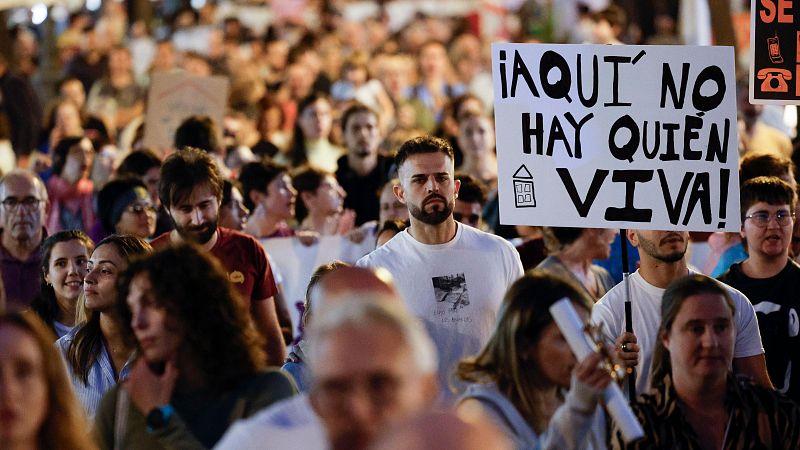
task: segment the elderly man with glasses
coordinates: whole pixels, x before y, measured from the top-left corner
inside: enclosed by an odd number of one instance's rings
[[[796,401],[800,401],[800,351],[800,321],[798,317],[800,306],[800,266],[789,257],[797,196],[792,186],[779,178],[762,176],[748,180],[741,187],[740,197],[742,220],[741,236],[748,255],[744,261],[732,265],[728,271],[720,276],[720,280],[743,292],[754,305],[762,338],[769,375],[776,389]]]
[[[5,289],[6,307],[10,309],[26,309],[39,292],[40,286],[40,247],[43,239],[46,235],[44,224],[47,209],[49,205],[46,189],[40,178],[32,172],[21,170],[13,170],[0,179],[0,227],[0,271]]]

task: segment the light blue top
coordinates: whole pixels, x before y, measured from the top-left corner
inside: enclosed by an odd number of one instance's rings
[[[474,383],[469,385],[459,401],[470,399],[477,400],[483,407],[485,413],[500,428],[519,450],[542,450],[546,449],[573,450],[598,450],[606,448],[605,437],[605,413],[601,407],[595,405],[593,414],[585,414],[579,411],[587,409],[593,400],[589,399],[597,394],[590,387],[577,381],[573,376],[572,389],[567,393],[564,404],[557,409],[550,421],[546,430],[540,436],[535,432],[509,399],[498,390],[495,384]]]
[[[101,342],[99,354],[89,370],[86,384],[72,371],[70,364],[66,364],[68,373],[71,379],[76,395],[90,419],[93,419],[99,406],[101,400],[107,391],[111,389],[117,382],[111,360],[104,343]],[[76,333],[80,327],[76,327],[67,334],[56,341],[57,346],[61,352],[66,362],[67,353]],[[119,379],[124,380],[128,375],[130,368],[130,360],[120,370]]]

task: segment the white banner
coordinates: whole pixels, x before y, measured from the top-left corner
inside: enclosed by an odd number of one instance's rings
[[[497,140],[500,217],[502,224],[708,231],[738,231],[740,227],[738,184],[738,149],[734,57],[733,47],[521,44],[493,44],[492,49]]]
[[[279,272],[285,300],[289,309],[293,324],[295,337],[301,336],[300,319],[303,311],[306,289],[311,276],[318,266],[337,260],[353,264],[360,258],[374,249],[375,243],[374,237],[370,232],[360,244],[356,244],[341,236],[326,236],[319,238],[318,242],[312,245],[303,245],[299,239],[294,237],[264,239],[260,241]]]

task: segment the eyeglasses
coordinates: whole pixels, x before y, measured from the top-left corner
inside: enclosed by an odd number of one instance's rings
[[[155,213],[156,209],[153,205],[136,203],[131,205],[126,208],[126,211],[133,214],[150,213]]]
[[[36,209],[39,205],[41,201],[40,199],[33,197],[26,197],[21,200],[15,197],[8,197],[2,201],[2,205],[8,210],[13,210],[17,209],[21,207],[27,210],[31,210]]]
[[[774,216],[767,212],[761,211],[745,216],[745,219],[751,219],[755,225],[762,228],[768,226],[771,218],[774,217],[779,226],[786,226],[791,224],[795,214],[791,212],[783,210],[775,213]]]

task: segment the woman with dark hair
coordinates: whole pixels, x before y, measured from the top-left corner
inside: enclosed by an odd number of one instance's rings
[[[323,236],[330,235],[344,234],[354,227],[356,218],[353,210],[343,210],[344,199],[347,195],[337,180],[334,174],[318,169],[306,166],[297,170],[292,177],[292,184],[297,191],[301,201],[297,204],[295,216],[301,230],[313,231]]]
[[[50,236],[42,242],[41,275],[41,292],[32,302],[31,307],[59,338],[65,335],[75,326],[76,318],[76,305],[83,291],[83,281],[85,273],[86,264],[94,247],[93,241],[83,232],[76,230],[59,231]]]
[[[152,204],[157,208],[156,231],[151,236],[158,236],[172,229],[172,223],[166,210],[162,207],[158,194],[158,186],[160,178],[160,168],[162,164],[162,159],[153,151],[149,149],[139,149],[131,152],[124,158],[117,169],[116,174],[116,178],[129,178],[129,177],[141,179],[145,185]]]
[[[244,232],[258,238],[287,237],[295,234],[293,229],[286,222],[294,219],[297,193],[293,186],[287,167],[268,162],[251,162],[242,167],[238,179],[241,184],[244,203],[251,213],[244,228]]]
[[[122,325],[116,311],[117,289],[117,280],[133,257],[150,253],[152,249],[148,243],[140,238],[128,235],[112,235],[98,243],[87,265],[87,272],[84,279],[84,302],[82,306],[88,317],[86,321],[56,342],[65,357],[75,391],[80,401],[90,418],[94,416],[104,394],[121,379],[124,379],[129,369],[127,363],[134,348],[125,342],[120,330]]]
[[[93,449],[98,448],[90,438],[88,424],[71,388],[61,359],[56,348],[52,345],[53,335],[42,322],[32,315],[18,312],[5,314],[0,313],[0,389],[0,449],[34,449],[45,450],[68,449]]]
[[[78,136],[62,138],[53,151],[52,175],[48,179],[46,185],[50,202],[50,208],[47,223],[48,232],[54,232],[67,229],[76,229],[84,231],[91,230],[96,220],[92,203],[94,185],[89,176],[95,154],[92,143],[88,138]]]
[[[612,449],[680,448],[684,449],[721,448],[754,449],[758,448],[793,449],[800,448],[800,406],[789,398],[769,388],[754,384],[750,378],[734,376],[731,370],[737,333],[734,318],[737,314],[736,307],[727,289],[720,282],[702,275],[690,275],[672,282],[664,292],[661,304],[661,322],[653,356],[650,393],[640,395],[632,407],[644,430],[644,438],[628,444],[624,443],[616,424],[610,435]]]
[[[226,179],[223,183],[222,199],[219,210],[219,226],[239,231],[243,231],[247,222],[250,211],[245,205],[240,183],[236,180],[230,180]]]
[[[306,163],[331,173],[335,173],[337,169],[337,160],[344,154],[344,150],[331,143],[329,139],[332,130],[333,118],[332,106],[328,95],[321,92],[315,92],[300,101],[297,108],[298,114],[295,124],[292,144],[289,155],[291,166],[296,167]]]
[[[97,196],[97,208],[102,230],[94,229],[100,234],[128,234],[147,239],[154,235],[156,229],[157,211],[148,194],[145,184],[137,178],[120,178],[108,182],[99,192]]]
[[[611,253],[611,246],[617,234],[616,230],[608,229],[560,227],[543,227],[544,243],[548,250],[548,256],[535,268],[550,271],[577,282],[594,301],[598,300],[616,284],[614,280],[606,269],[592,263],[596,259],[600,260],[609,258]]]
[[[132,263],[121,280],[117,305],[127,343],[136,347],[139,355],[126,381],[112,389],[102,402],[96,421],[96,429],[103,446],[131,449],[186,448],[212,448],[233,421],[250,415],[276,401],[293,395],[295,390],[291,381],[279,370],[265,368],[266,358],[260,336],[249,319],[243,304],[218,262],[195,245],[182,244],[164,249],[149,257]]]
[[[497,316],[494,334],[478,355],[461,361],[457,369],[457,377],[471,383],[462,397],[458,409],[467,409],[479,406],[520,449],[546,448],[561,449],[592,449],[605,448],[606,440],[605,414],[598,403],[602,391],[612,381],[608,370],[599,364],[602,358],[599,353],[593,353],[580,362],[576,360],[549,311],[550,307],[562,298],[568,297],[582,319],[588,320],[592,301],[571,281],[546,272],[533,271],[526,274],[510,287],[504,298]]]

